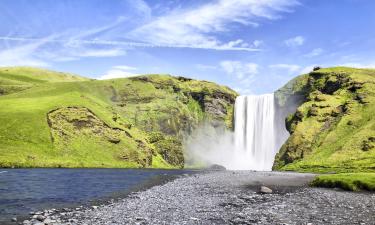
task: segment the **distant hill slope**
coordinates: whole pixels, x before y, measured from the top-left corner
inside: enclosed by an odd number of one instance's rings
[[[308,74],[297,77],[275,93],[280,106],[291,105],[298,106],[297,110],[288,116],[286,120],[287,128],[291,135],[277,155],[273,169],[282,170],[313,171],[318,172],[344,172],[375,171],[375,70],[367,69],[358,69],[342,67],[319,69]]]
[[[66,73],[52,71],[44,69],[29,67],[0,67],[0,95],[8,94],[19,91],[24,90],[36,85],[41,84],[48,82],[65,82],[82,81],[86,81],[90,79],[82,77],[77,75]]]
[[[129,78],[98,81],[74,75],[27,67],[15,67],[13,68],[0,68],[0,167],[145,167],[164,168],[183,167],[184,163],[181,141],[184,133],[189,131],[201,121],[207,120],[232,126],[233,103],[237,94],[229,88],[209,82],[165,75],[148,75]]]

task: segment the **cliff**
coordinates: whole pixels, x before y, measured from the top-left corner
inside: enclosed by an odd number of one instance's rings
[[[274,169],[279,170],[311,171],[316,172],[375,172],[375,70],[340,67],[335,68],[319,69],[308,74],[302,75],[294,79],[276,92],[278,105],[284,115],[286,126],[289,132],[290,136],[277,155],[274,164]]]
[[[233,105],[237,94],[229,88],[205,81],[167,75],[146,75],[122,79],[104,80],[97,80],[85,78],[76,75],[26,67],[0,68],[0,167],[109,167],[180,168],[184,166],[183,148],[181,143],[184,134],[188,133],[202,121],[208,121],[214,125],[232,126]]]

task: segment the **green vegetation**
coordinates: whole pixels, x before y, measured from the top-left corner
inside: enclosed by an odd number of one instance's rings
[[[288,170],[304,172],[329,173],[339,173],[331,175],[321,175],[314,180],[313,185],[328,187],[340,187],[347,190],[374,190],[375,184],[375,83],[375,70],[367,69],[358,69],[342,67],[320,69],[298,77],[279,90],[276,94],[280,107],[296,102],[296,107],[286,119],[286,126],[291,135],[275,158],[274,169],[279,170]]]
[[[186,132],[190,132],[202,120],[217,121],[230,125],[234,100],[237,94],[228,88],[204,81],[199,81],[167,75],[151,75],[101,81],[83,78],[75,75],[25,67],[16,67],[12,68],[0,68],[0,167],[118,167],[181,168],[184,164],[181,140]]]
[[[305,99],[293,114],[289,115],[286,121],[288,129],[291,135],[280,151],[276,158],[274,168],[280,170],[287,170],[317,172],[374,172],[375,166],[375,70],[338,67],[337,68],[321,69],[302,76],[296,79],[298,84],[298,91]]]
[[[375,173],[347,173],[343,174],[335,174],[319,175],[310,183],[314,186],[320,187],[337,188],[341,188],[345,190],[354,191],[366,190],[369,191],[375,191]]]

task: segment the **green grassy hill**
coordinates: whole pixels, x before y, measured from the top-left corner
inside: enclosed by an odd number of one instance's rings
[[[233,103],[237,94],[228,88],[213,83],[166,75],[151,75],[102,81],[89,79],[74,75],[27,67],[0,68],[0,167],[145,167],[164,168],[183,167],[184,161],[181,141],[184,133],[188,132],[202,120],[218,121],[230,127],[233,110]]]
[[[286,126],[291,135],[278,153],[274,165],[274,169],[324,173],[351,173],[346,175],[342,174],[321,176],[312,183],[319,186],[339,186],[346,189],[355,190],[363,188],[374,191],[375,153],[375,70],[367,69],[358,69],[342,67],[320,69],[296,78],[275,93],[281,106],[295,104],[298,108],[286,118]]]
[[[321,69],[296,78],[278,92],[279,99],[284,98],[284,102],[289,97],[293,95],[302,95],[304,100],[294,113],[289,115],[286,121],[287,127],[291,135],[276,157],[275,168],[285,170],[311,171],[322,172],[342,172],[375,171],[375,70],[339,67],[335,68]],[[285,95],[287,88],[290,95]]]

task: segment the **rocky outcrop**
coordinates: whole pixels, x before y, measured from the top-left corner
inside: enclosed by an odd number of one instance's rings
[[[129,132],[124,129],[117,128],[113,128],[108,125],[87,108],[83,107],[64,107],[52,111],[47,114],[47,120],[51,130],[51,138],[54,145],[58,150],[58,154],[62,156],[67,153],[76,151],[84,144],[93,148],[102,148],[102,151],[113,149],[117,150],[115,156],[118,159],[134,163],[143,167],[147,167],[152,166],[153,150],[147,146],[148,145],[141,140],[137,140],[132,137]],[[78,144],[81,146],[75,146]]]
[[[182,143],[183,137],[204,121],[219,126],[232,127],[233,104],[237,94],[229,88],[210,82],[166,75],[146,75],[122,79],[102,80],[89,79],[69,74],[34,68],[15,67],[0,69],[0,104],[7,107],[0,107],[0,141],[0,167],[125,167],[182,168],[185,162]],[[158,133],[158,138],[152,137],[154,133]]]
[[[276,92],[279,107],[284,117],[290,136],[277,155],[273,169],[309,171],[375,171],[375,153],[370,146],[370,141],[375,134],[375,118],[373,113],[375,109],[375,70],[356,69],[340,67],[337,68],[320,69],[298,77]]]
[[[134,126],[149,133],[151,137],[157,133],[160,138],[153,143],[158,152],[162,155],[165,160],[173,165],[183,166],[184,163],[182,142],[184,135],[188,134],[203,121],[211,123],[214,126],[227,126],[229,129],[233,127],[232,120],[234,103],[237,93],[226,87],[205,81],[199,81],[182,77],[176,77],[165,75],[149,75],[130,78],[131,84],[126,85],[126,89],[111,87],[112,96],[111,100],[121,107],[118,113],[123,116],[129,118]]]

